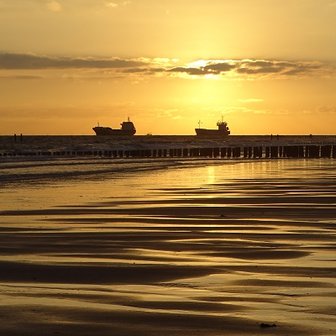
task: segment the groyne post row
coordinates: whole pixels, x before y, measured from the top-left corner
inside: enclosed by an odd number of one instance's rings
[[[35,157],[39,156],[48,157],[97,157],[120,158],[155,158],[176,157],[185,158],[189,157],[210,158],[221,158],[225,159],[238,158],[249,158],[253,159],[268,158],[336,158],[336,144],[334,145],[299,145],[277,146],[247,146],[225,147],[210,147],[188,148],[148,149],[118,150],[67,150],[57,151],[53,150],[41,151],[37,150],[25,151],[0,152],[0,156],[4,157],[21,156],[31,156]]]

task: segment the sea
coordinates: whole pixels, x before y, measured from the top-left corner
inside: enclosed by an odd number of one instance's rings
[[[0,158],[2,153],[10,153],[46,151],[84,151],[138,149],[175,148],[198,147],[249,146],[273,146],[296,145],[309,145],[313,144],[320,145],[332,145],[336,143],[336,135],[314,135],[310,134],[304,135],[269,135],[233,135],[220,139],[208,139],[191,135],[138,135],[131,137],[117,138],[113,137],[82,135],[57,136],[39,135],[20,135],[0,136]]]

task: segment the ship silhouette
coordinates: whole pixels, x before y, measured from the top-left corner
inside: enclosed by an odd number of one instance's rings
[[[199,128],[195,128],[196,135],[200,137],[209,138],[219,138],[226,137],[231,134],[230,133],[230,132],[227,122],[226,122],[222,120],[217,122],[217,129],[211,129],[201,128],[200,125],[200,121],[199,124]]]
[[[99,125],[93,128],[93,130],[96,134],[98,136],[132,136],[136,133],[136,129],[133,122],[132,123],[128,117],[128,120],[121,123],[121,128],[119,129],[114,129],[110,127],[106,127],[100,126]]]

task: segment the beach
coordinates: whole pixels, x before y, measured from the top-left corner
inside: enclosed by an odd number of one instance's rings
[[[336,172],[334,159],[225,160],[172,158],[158,159],[59,158],[38,160],[6,160],[0,165],[0,333],[4,335],[141,335],[145,336],[224,335],[336,335]]]

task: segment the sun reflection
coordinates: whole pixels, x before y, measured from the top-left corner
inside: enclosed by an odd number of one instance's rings
[[[215,172],[215,167],[213,166],[209,166],[207,169],[207,183],[210,185],[214,184],[216,179]]]

